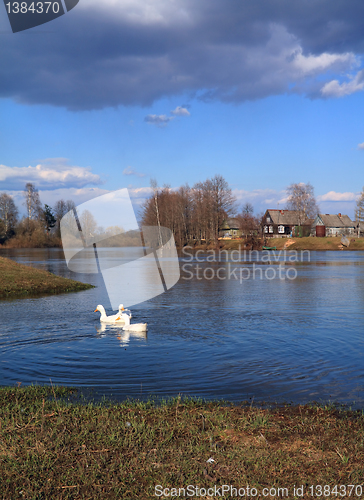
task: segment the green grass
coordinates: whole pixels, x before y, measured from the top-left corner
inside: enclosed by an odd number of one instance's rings
[[[33,295],[55,293],[74,292],[88,289],[94,286],[58,276],[49,272],[33,268],[25,265],[19,264],[7,258],[0,257],[0,298]]]
[[[75,390],[57,387],[0,388],[0,498],[9,499],[25,498],[30,499],[140,499],[155,498],[155,486],[182,488],[193,485],[203,488],[226,485],[255,488],[260,491],[265,487],[288,487],[291,493],[288,498],[293,499],[292,489],[294,485],[305,485],[305,494],[302,498],[312,498],[307,485],[362,484],[364,456],[364,419],[362,413],[317,405],[285,406],[268,409],[259,407],[176,398],[157,404],[153,402],[127,401],[122,403],[80,404],[75,397]]]

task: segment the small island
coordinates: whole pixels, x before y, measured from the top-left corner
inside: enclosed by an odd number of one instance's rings
[[[81,291],[93,288],[93,285],[88,284],[57,276],[47,271],[36,269],[13,261],[4,257],[0,257],[0,298],[17,297],[27,295],[51,294],[60,293]]]

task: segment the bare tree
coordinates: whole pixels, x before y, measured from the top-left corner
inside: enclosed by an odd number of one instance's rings
[[[15,228],[18,218],[18,210],[11,196],[3,192],[0,196],[0,241],[4,242],[7,239],[12,236],[15,232]]]
[[[357,230],[358,238],[360,235],[360,231],[361,233],[360,226],[363,221],[364,223],[364,186],[362,190],[362,191],[356,203],[355,216],[355,217],[357,224]]]
[[[212,230],[212,238],[216,241],[218,238],[219,231],[225,219],[233,215],[236,211],[235,202],[236,204],[236,198],[232,195],[232,191],[227,182],[221,175],[215,175],[210,181],[212,200],[211,212]]]
[[[319,210],[314,193],[314,187],[309,183],[306,184],[302,183],[298,183],[289,185],[286,190],[288,195],[288,199],[286,209],[290,210],[294,210],[298,212],[299,216],[299,225],[301,226],[307,218],[314,218],[318,214]]]
[[[364,222],[364,186],[363,189],[356,203],[356,211],[355,209],[356,220],[359,222]]]
[[[54,206],[54,214],[56,219],[56,223],[55,230],[58,237],[60,237],[61,236],[60,231],[60,222],[63,216],[67,214],[69,211],[74,209],[75,207],[75,203],[71,200],[63,201],[65,200],[61,199],[56,202]]]
[[[176,242],[181,246],[193,240],[200,242],[204,240],[217,240],[219,230],[224,220],[235,211],[235,200],[227,183],[221,175],[196,184],[191,188],[187,185],[182,187],[177,191],[173,191],[168,185],[158,189],[156,182],[152,181],[153,195],[143,204],[141,216],[143,225],[155,225],[168,227],[173,232]]]
[[[260,219],[254,216],[254,209],[251,203],[246,202],[243,208],[241,213],[237,217],[242,234],[247,237],[248,236],[253,236],[259,232],[260,224]]]
[[[96,234],[97,228],[97,224],[95,219],[91,212],[87,210],[84,210],[81,214],[79,218],[80,225],[81,225],[83,236],[85,240],[86,246],[89,246],[93,240],[93,239]]]
[[[40,217],[42,213],[42,209],[41,205],[38,191],[32,183],[28,182],[25,187],[23,193],[25,200],[25,204],[27,212],[27,217],[28,221],[33,220]]]
[[[159,244],[161,247],[162,243],[161,232],[160,228],[161,226],[159,213],[158,194],[158,187],[156,179],[151,179],[150,182],[151,187],[153,191],[154,200],[157,223],[159,231]]]

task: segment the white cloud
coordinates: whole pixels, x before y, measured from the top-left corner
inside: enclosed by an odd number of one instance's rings
[[[166,115],[162,115],[150,114],[145,117],[144,121],[151,124],[161,127],[166,126],[170,121],[174,119],[174,117],[169,117]]]
[[[357,147],[359,148],[357,149],[364,150],[364,141],[363,143],[359,143]]]
[[[358,195],[354,193],[350,192],[345,192],[343,193],[332,191],[329,192],[323,195],[317,196],[317,200],[320,202],[338,202],[338,201],[342,202],[346,202],[355,201]]]
[[[22,189],[28,181],[35,184],[38,189],[42,188],[55,189],[63,187],[74,187],[81,188],[89,184],[101,184],[100,176],[92,173],[89,167],[72,166],[68,164],[68,160],[64,158],[53,158],[46,159],[34,167],[30,166],[26,167],[11,167],[4,165],[0,165],[0,180],[2,189],[11,190]]]
[[[136,176],[141,178],[146,176],[146,174],[135,171],[131,166],[129,166],[123,170],[123,175],[131,175]]]
[[[190,112],[184,107],[178,106],[174,109],[176,110],[171,111],[171,114],[177,116],[190,116]]]
[[[363,78],[364,74],[362,69],[354,76],[349,76],[350,81],[341,83],[341,85],[337,79],[331,81],[327,83],[322,87],[321,92],[324,97],[342,97],[360,91],[364,89],[364,83]]]
[[[239,189],[233,189],[232,193],[237,199],[239,206],[242,206],[244,203],[249,202],[253,205],[255,213],[265,212],[266,209],[274,209],[279,208],[284,209],[287,199],[285,196],[285,190],[278,191],[270,189],[256,189],[252,191],[243,190]]]
[[[322,72],[330,68],[331,69],[336,66],[349,67],[357,65],[357,60],[353,53],[335,54],[323,53],[317,56],[312,55],[304,56],[300,46],[292,62],[292,66],[302,71],[306,75],[313,73]]]

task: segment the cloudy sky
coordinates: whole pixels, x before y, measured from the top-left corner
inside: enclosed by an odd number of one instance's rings
[[[60,198],[71,199],[78,203],[115,189],[129,187],[137,204],[148,194],[151,177],[174,188],[186,183],[193,184],[216,174],[224,175],[241,204],[250,201],[257,212],[285,206],[285,187],[294,182],[312,182],[322,212],[354,214],[355,199],[363,187],[364,135],[363,107],[364,103],[364,3],[360,0],[315,0],[296,2],[285,0],[81,0],[73,10],[47,24],[13,34],[4,7],[0,6],[0,191],[12,192],[20,206],[21,191],[28,180],[40,189],[42,202],[51,205]]]

